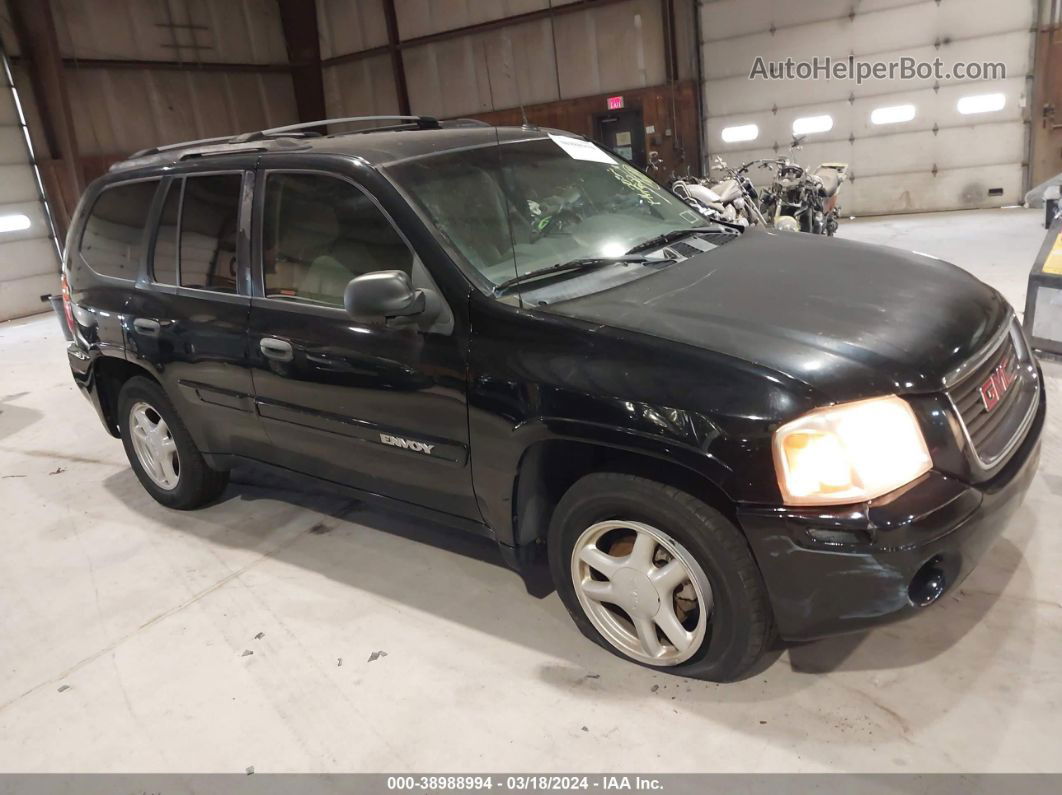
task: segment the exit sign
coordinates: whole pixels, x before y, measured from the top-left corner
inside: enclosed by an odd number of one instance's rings
[[[619,110],[624,108],[624,100],[623,96],[613,96],[607,98],[607,110]]]

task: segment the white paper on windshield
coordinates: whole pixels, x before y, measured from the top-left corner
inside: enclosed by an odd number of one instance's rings
[[[612,164],[616,162],[613,158],[597,146],[591,142],[560,135],[549,134],[549,138],[565,151],[574,159]]]

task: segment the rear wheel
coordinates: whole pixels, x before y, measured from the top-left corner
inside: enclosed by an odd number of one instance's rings
[[[772,620],[762,580],[742,534],[723,515],[685,492],[642,478],[623,474],[602,473],[585,476],[570,488],[558,505],[551,523],[549,542],[550,564],[557,590],[579,628],[594,641],[618,655],[637,663],[682,675],[720,681],[734,680],[748,671],[767,650],[772,636]]]
[[[165,506],[178,509],[192,509],[214,500],[221,495],[228,482],[228,473],[212,469],[206,463],[176,411],[161,388],[154,381],[141,377],[133,377],[124,384],[118,398],[119,424],[122,440],[132,468],[143,486],[154,499]]]

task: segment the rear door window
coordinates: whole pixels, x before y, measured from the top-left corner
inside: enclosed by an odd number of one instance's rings
[[[342,307],[346,285],[353,277],[380,270],[400,270],[411,273],[414,256],[390,221],[368,195],[350,182],[327,175],[275,172],[267,175],[264,208],[262,255],[265,293],[268,297],[298,299],[313,303]]]
[[[106,188],[96,200],[85,224],[80,243],[80,255],[93,271],[105,276],[133,280],[137,278],[142,260],[144,232],[150,210],[160,179],[120,184]]]
[[[237,243],[242,181],[242,173],[188,176],[185,181],[180,219],[179,250],[179,282],[181,286],[230,293],[237,293]]]

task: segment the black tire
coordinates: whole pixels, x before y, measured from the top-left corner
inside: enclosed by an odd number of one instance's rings
[[[159,385],[150,379],[137,376],[125,382],[118,396],[118,419],[121,437],[132,468],[145,490],[158,502],[166,507],[182,510],[194,509],[218,499],[228,484],[229,473],[211,468],[205,461],[177,412]],[[175,488],[165,489],[156,484],[145,470],[133,446],[130,424],[130,410],[138,402],[145,402],[165,421],[176,447],[180,464],[178,481]]]
[[[564,494],[553,515],[549,529],[548,546],[550,568],[557,591],[579,629],[590,639],[620,657],[662,672],[714,681],[732,681],[749,672],[770,646],[773,636],[773,619],[762,578],[743,534],[719,512],[686,492],[645,478],[617,473],[596,473],[582,477]],[[659,666],[639,661],[612,645],[590,621],[579,602],[571,572],[571,559],[577,538],[590,526],[613,518],[644,523],[662,530],[687,549],[706,574],[715,598],[707,633],[699,649],[685,661],[672,666]]]

